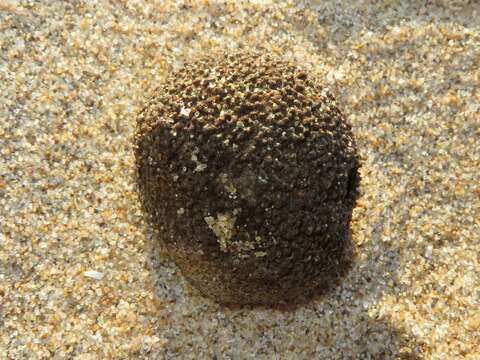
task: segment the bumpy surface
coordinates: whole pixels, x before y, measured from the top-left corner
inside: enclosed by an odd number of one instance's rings
[[[0,0],[0,358],[17,359],[284,359],[426,359],[480,359],[480,314],[478,310],[480,274],[480,151],[479,115],[480,93],[480,1],[468,0],[401,1],[301,0],[210,1],[146,0],[124,1],[32,1]],[[161,244],[146,237],[135,185],[132,143],[136,118],[148,94],[184,61],[201,52],[221,47],[259,46],[272,46],[272,52],[297,62],[328,85],[348,116],[362,161],[360,192],[351,220],[351,240],[357,253],[351,271],[333,291],[290,312],[261,307],[227,307],[196,295],[174,263],[146,247]]]
[[[266,54],[242,51],[231,54],[219,53],[193,61],[171,76],[155,91],[155,95],[139,115],[136,139],[136,154],[140,192],[150,221],[167,245],[173,258],[202,293],[222,302],[235,303],[270,303],[297,300],[327,283],[340,269],[347,245],[348,224],[356,197],[358,163],[350,128],[331,94],[300,68]]]

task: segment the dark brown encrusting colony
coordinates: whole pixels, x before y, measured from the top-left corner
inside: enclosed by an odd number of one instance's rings
[[[338,273],[346,245],[349,223],[357,192],[359,166],[350,127],[331,94],[315,79],[298,67],[267,54],[256,52],[241,52],[233,54],[214,54],[186,64],[184,68],[168,77],[138,116],[135,149],[140,195],[151,225],[158,230],[172,257],[185,275],[201,293],[223,303],[250,304],[267,304],[295,301],[309,296]]]

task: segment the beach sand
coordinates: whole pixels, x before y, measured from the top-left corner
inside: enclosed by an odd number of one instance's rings
[[[480,359],[480,5],[479,1],[187,1],[1,1],[0,10],[0,358],[11,359],[383,359]],[[351,270],[336,288],[312,302],[290,309],[227,308],[202,297],[187,284],[174,264],[163,256],[145,228],[135,190],[132,139],[136,114],[149,94],[168,73],[196,54],[218,48],[255,47],[259,45],[300,64],[332,90],[351,122],[362,160],[361,197],[353,214],[352,235],[356,255]]]

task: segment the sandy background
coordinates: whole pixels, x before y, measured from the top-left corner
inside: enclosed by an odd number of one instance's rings
[[[195,1],[2,1],[0,7],[0,359],[126,359],[130,358],[173,359],[480,359],[480,89],[480,3],[476,1]],[[134,189],[131,139],[136,113],[149,92],[169,72],[196,53],[218,47],[254,46],[260,43],[290,59],[294,59],[329,85],[350,118],[363,160],[362,197],[354,214],[352,230],[357,256],[354,266],[341,285],[325,297],[290,311],[255,308],[227,309],[197,295],[185,282],[174,265],[158,255],[145,230]]]

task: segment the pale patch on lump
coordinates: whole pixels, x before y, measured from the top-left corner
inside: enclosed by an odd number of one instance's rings
[[[480,359],[480,315],[478,311],[480,190],[478,142],[480,17],[478,1],[463,0],[409,1],[326,1],[178,2],[174,0],[121,2],[101,0],[95,2],[43,1],[33,2],[4,0],[0,6],[0,285],[0,354],[11,359],[181,358],[193,353],[198,358],[275,358],[348,359],[369,358]],[[145,97],[164,76],[201,50],[222,46],[233,47],[262,45],[301,63],[320,76],[331,73],[329,86],[350,115],[365,162],[360,205],[354,212],[353,240],[359,249],[357,264],[340,289],[328,297],[287,313],[273,309],[242,309],[224,308],[190,293],[174,264],[155,258],[152,268],[144,246],[149,242],[141,230],[142,222],[132,179],[133,158],[130,140],[134,118]],[[94,268],[107,275],[100,282],[86,278],[83,273]]]

